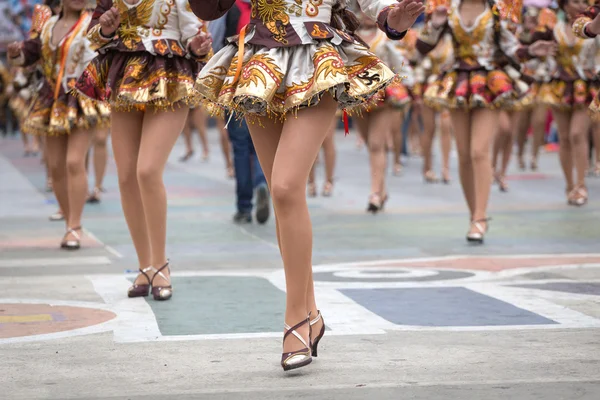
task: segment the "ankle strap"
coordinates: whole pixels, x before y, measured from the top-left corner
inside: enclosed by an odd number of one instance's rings
[[[316,324],[317,323],[321,320],[321,314],[320,310],[318,310],[317,317],[309,322],[311,326]]]
[[[290,325],[285,324],[285,327],[286,331],[284,335],[283,341],[291,334],[292,334],[303,344],[308,348],[309,346],[305,339],[295,330],[297,329],[304,325],[308,323],[310,328],[310,319],[308,318],[299,323],[292,327],[288,326]],[[309,336],[310,338],[310,334],[309,332]]]
[[[169,269],[169,261],[167,261],[164,265],[157,270],[157,269],[152,266],[148,267],[155,272],[150,283],[153,284],[154,278],[158,275],[162,277],[163,279],[168,280],[168,279],[164,273],[162,272],[165,268]]]

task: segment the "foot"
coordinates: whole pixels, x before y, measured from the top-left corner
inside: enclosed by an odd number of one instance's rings
[[[592,173],[594,177],[600,177],[600,162],[596,162],[595,166]]]
[[[230,166],[226,168],[227,177],[230,179],[234,179],[235,177],[235,172],[233,166]]]
[[[450,174],[448,169],[444,169],[442,172],[442,182],[445,184],[450,184],[451,180]]]
[[[170,278],[170,268],[168,260],[160,266],[152,268],[151,291],[153,296],[154,300],[161,301],[169,300],[172,297],[173,291]]]
[[[57,212],[49,216],[49,220],[52,221],[61,221],[65,219],[63,214],[61,210],[58,210]]]
[[[52,180],[51,178],[47,178],[46,185],[46,192],[52,192],[53,190]]]
[[[427,183],[438,183],[439,181],[438,177],[437,176],[434,171],[430,170],[429,170],[424,173],[424,181]]]
[[[471,222],[470,230],[467,235],[467,241],[469,242],[482,244],[484,240],[484,236],[487,232],[488,228],[488,224],[489,218],[482,218],[484,219],[475,220]]]
[[[579,185],[570,192],[568,196],[568,201],[569,205],[578,206],[578,207],[582,206],[586,204],[588,200],[588,193],[587,188],[583,185]]]
[[[101,197],[102,189],[98,187],[95,187],[88,197],[86,201],[86,203],[93,204],[100,203],[101,199]]]
[[[282,359],[281,364],[285,372],[286,371],[306,366],[312,362],[312,358],[310,344],[310,326],[309,319],[305,318],[291,326],[286,323],[284,329],[283,346]]]
[[[207,162],[208,161],[210,156],[209,157],[209,152],[207,151],[203,151],[202,156],[202,160],[203,162]]]
[[[380,211],[383,207],[383,201],[381,196],[377,193],[374,193],[369,196],[369,200],[367,210],[367,212],[371,212],[371,213],[375,214]]]
[[[250,212],[242,212],[238,211],[234,216],[232,221],[236,224],[248,224],[252,223],[252,216]]]
[[[81,246],[80,241],[82,237],[82,229],[79,225],[78,227],[70,228],[67,231],[61,242],[61,248],[69,250],[78,250]]]
[[[194,151],[193,150],[189,150],[181,157],[180,157],[179,161],[182,162],[186,162],[193,157],[194,153]]]
[[[322,192],[322,196],[326,197],[330,197],[332,196],[333,188],[333,183],[332,181],[328,181],[324,184]]]
[[[394,176],[398,176],[401,175],[402,171],[402,164],[400,163],[395,163],[393,169],[393,174]]]
[[[317,197],[317,193],[316,184],[313,182],[309,182],[308,184],[307,191],[307,195],[312,198]]]
[[[503,175],[497,175],[495,179],[498,184],[500,192],[508,192],[509,188],[509,187],[506,181],[506,177]]]
[[[257,188],[256,201],[256,214],[255,216],[258,223],[262,224],[266,223],[269,217],[270,211],[270,207],[269,194],[268,189],[266,185],[262,185]]]
[[[538,162],[536,158],[533,158],[530,163],[530,167],[531,171],[537,171],[538,169]]]
[[[519,157],[518,162],[519,168],[522,172],[523,171],[526,169],[526,164],[524,159],[522,158],[524,157]]]

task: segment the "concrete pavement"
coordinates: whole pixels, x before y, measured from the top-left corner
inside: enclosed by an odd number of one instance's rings
[[[114,165],[111,159],[106,184],[107,192],[99,205],[86,206],[83,223],[87,233],[82,251],[71,253],[56,248],[65,226],[46,220],[56,207],[51,196],[42,191],[45,179],[38,159],[22,158],[18,139],[0,139],[0,378],[2,398],[13,399],[351,399],[600,399],[600,179],[589,179],[591,203],[579,209],[566,206],[557,154],[543,154],[540,173],[511,171],[509,194],[494,189],[490,215],[494,218],[485,247],[468,246],[463,238],[469,225],[454,167],[452,185],[423,185],[420,175],[420,159],[409,158],[403,176],[389,178],[391,200],[385,213],[373,217],[364,213],[368,194],[367,154],[355,148],[354,138],[337,137],[339,159],[334,197],[309,199],[315,234],[314,264],[317,295],[329,329],[317,359],[308,368],[286,375],[278,367],[283,314],[284,282],[272,219],[266,226],[231,224],[234,209],[233,182],[226,178],[215,131],[211,130],[212,156],[206,164],[197,159],[181,165],[182,143],[176,145],[165,175],[169,196],[168,250],[173,264],[175,295],[170,303],[125,298],[135,268],[135,256],[121,212]]]

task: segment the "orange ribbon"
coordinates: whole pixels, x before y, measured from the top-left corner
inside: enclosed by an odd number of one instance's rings
[[[237,63],[236,72],[234,76],[232,84],[235,84],[238,80],[240,76],[243,65],[244,54],[246,29],[248,25],[245,25],[240,32],[238,43],[238,58]]]
[[[87,15],[84,11],[81,16],[77,23],[72,27],[66,35],[66,39],[60,47],[61,60],[56,82],[54,93],[54,97],[55,101],[58,98],[66,64],[69,49],[72,43],[76,36],[76,34],[81,26],[83,21]]]

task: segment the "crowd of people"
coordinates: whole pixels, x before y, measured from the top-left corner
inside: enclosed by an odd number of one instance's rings
[[[559,161],[564,173],[566,203],[579,207],[588,203],[587,177],[600,174],[600,1],[561,0],[551,5],[524,6],[520,0],[358,0],[349,4],[344,0],[70,0],[22,1],[0,11],[15,25],[10,44],[2,44],[7,58],[0,63],[0,106],[3,131],[20,131],[26,158],[40,153],[47,172],[47,189],[53,191],[60,209],[49,218],[64,221],[67,229],[59,247],[73,251],[81,247],[84,203],[101,202],[109,133],[117,169],[122,208],[139,261],[139,273],[127,296],[132,297],[152,296],[156,300],[169,300],[173,294],[166,245],[167,205],[163,174],[169,155],[181,134],[187,148],[179,160],[184,163],[194,157],[193,132],[198,131],[204,161],[210,156],[207,125],[211,119],[216,124],[228,176],[236,179],[236,223],[250,223],[267,221],[273,204],[278,242],[286,275],[287,296],[282,364],[284,371],[305,366],[315,357],[326,327],[315,300],[312,276],[312,231],[306,196],[334,196],[336,127],[342,120],[347,134],[351,123],[358,133],[357,145],[368,148],[371,183],[367,198],[367,212],[381,213],[389,197],[387,175],[402,173],[402,153],[419,154],[423,160],[422,176],[425,183],[451,183],[449,163],[453,137],[458,155],[459,179],[469,213],[467,241],[482,244],[489,226],[488,202],[494,181],[503,192],[509,190],[506,176],[516,142],[519,168],[537,170],[539,153],[554,125],[557,131]],[[434,136],[440,134],[441,170],[439,176],[432,163]],[[320,150],[324,153],[325,181],[319,191],[315,175]],[[88,190],[88,172],[93,165],[95,185]],[[525,145],[531,141],[530,157],[526,162]]]

